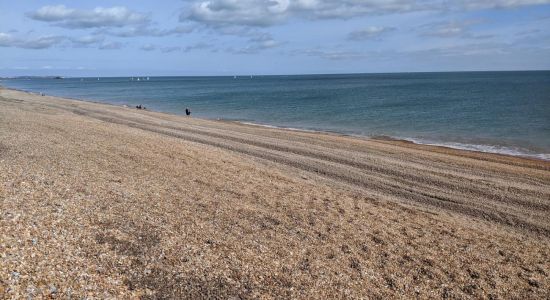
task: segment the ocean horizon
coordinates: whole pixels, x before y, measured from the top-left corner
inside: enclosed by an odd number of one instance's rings
[[[92,77],[21,77],[0,79],[0,85],[26,91],[76,99],[130,106],[142,105],[151,110],[183,115],[186,108],[190,108],[193,116],[209,119],[234,121],[243,123],[292,129],[328,132],[365,137],[387,137],[406,140],[421,144],[437,145],[453,148],[536,158],[550,160],[550,71],[463,71],[447,72],[288,75],[188,76]]]

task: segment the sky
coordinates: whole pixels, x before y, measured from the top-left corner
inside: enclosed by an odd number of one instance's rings
[[[88,76],[230,75],[408,72],[491,70],[550,70],[550,0],[339,0],[203,0],[111,1],[26,1],[0,0],[0,76],[40,75]]]

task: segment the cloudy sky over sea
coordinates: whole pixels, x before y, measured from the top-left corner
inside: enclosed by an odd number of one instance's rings
[[[399,0],[281,0],[97,1],[17,1],[0,0],[0,76],[29,75],[56,75],[79,76],[279,74],[480,70],[526,70],[550,68],[550,0],[431,0],[421,1]]]

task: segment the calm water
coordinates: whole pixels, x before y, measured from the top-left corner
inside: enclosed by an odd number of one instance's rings
[[[46,94],[132,106],[140,104],[154,110],[178,114],[183,114],[186,107],[191,108],[194,116],[207,118],[231,120],[284,127],[328,131],[367,136],[387,136],[407,139],[421,143],[446,145],[452,147],[529,156],[550,159],[550,71],[535,72],[474,72],[330,75],[211,77],[150,77],[132,81],[129,77],[119,78],[16,79],[2,79],[0,85]]]

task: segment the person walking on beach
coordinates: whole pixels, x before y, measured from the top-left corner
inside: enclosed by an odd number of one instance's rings
[[[185,111],[186,115],[189,116],[190,116],[191,112],[189,108],[186,108]]]

